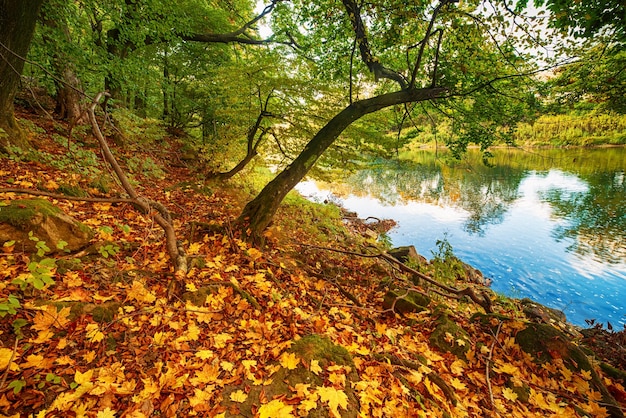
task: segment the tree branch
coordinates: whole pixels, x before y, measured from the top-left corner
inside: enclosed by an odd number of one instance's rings
[[[360,50],[362,60],[374,75],[377,81],[381,78],[389,79],[398,83],[403,90],[407,88],[407,82],[403,75],[385,67],[380,63],[377,57],[373,56],[368,40],[365,26],[360,13],[360,7],[352,0],[342,0],[355,34],[355,38]]]

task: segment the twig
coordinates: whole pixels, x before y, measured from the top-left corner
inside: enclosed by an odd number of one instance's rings
[[[498,327],[494,335],[494,339],[491,346],[488,358],[486,362],[486,371],[485,373],[486,377],[486,381],[488,389],[492,410],[495,408],[494,399],[491,385],[490,380],[490,366],[492,361],[493,353],[494,348],[497,341],[498,336],[502,326],[503,321],[499,321]]]

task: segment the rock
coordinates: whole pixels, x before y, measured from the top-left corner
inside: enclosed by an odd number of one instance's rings
[[[29,232],[41,242],[45,243],[52,253],[62,252],[66,250],[76,251],[86,246],[93,236],[93,231],[88,227],[65,213],[61,209],[42,199],[22,199],[12,201],[6,206],[0,206],[0,244],[9,241],[15,241],[16,249],[33,253],[37,251],[37,242],[29,238]],[[62,241],[68,243],[62,250],[56,246]]]
[[[470,283],[473,283],[485,286],[490,286],[492,282],[492,279],[484,277],[483,273],[479,270],[475,268],[470,265],[459,260],[463,269],[464,275],[457,276],[457,280],[459,280]]]
[[[394,312],[401,314],[424,311],[431,301],[429,297],[420,293],[406,289],[399,289],[395,290],[391,290],[386,293],[383,303],[383,308],[387,310],[393,308]]]
[[[527,298],[525,298],[520,300],[521,307],[523,312],[531,322],[549,324],[566,333],[573,338],[579,338],[583,336],[576,327],[568,323],[565,315],[562,311],[542,305]]]
[[[437,326],[429,338],[430,344],[443,352],[448,352],[453,354],[460,359],[465,359],[465,354],[470,350],[470,338],[468,333],[462,328],[448,317],[449,316],[443,312],[436,321]]]
[[[303,337],[294,343],[288,351],[295,354],[300,361],[296,367],[290,370],[282,367],[274,374],[265,378],[270,384],[253,384],[249,381],[245,381],[242,385],[231,385],[224,387],[221,405],[226,408],[225,417],[249,417],[254,415],[252,411],[255,405],[258,409],[262,404],[260,400],[262,395],[266,400],[262,403],[268,402],[275,398],[284,399],[289,399],[295,395],[294,389],[297,384],[309,384],[309,391],[312,392],[324,385],[323,377],[316,374],[309,370],[312,360],[317,360],[321,368],[325,370],[330,366],[343,366],[345,381],[342,389],[347,397],[347,409],[338,408],[340,418],[356,418],[359,413],[359,403],[352,387],[353,383],[359,380],[352,358],[346,349],[331,342],[328,338],[314,334]],[[308,417],[317,418],[334,417],[327,404],[319,399],[316,408],[308,412]],[[234,392],[245,387],[249,386],[246,400],[240,403],[231,401],[230,396]]]
[[[414,246],[410,245],[411,246],[405,246],[394,248],[388,251],[387,253],[402,263],[406,263],[412,261],[418,264],[428,264],[428,260],[424,257],[418,254]]]

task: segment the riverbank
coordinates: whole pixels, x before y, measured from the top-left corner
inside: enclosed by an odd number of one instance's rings
[[[243,206],[253,195],[259,182],[251,169],[229,182],[207,182],[194,173],[194,167],[181,164],[179,143],[174,139],[113,147],[125,170],[151,158],[153,169],[133,171],[132,180],[142,195],[164,205],[172,215],[175,232],[188,257],[189,269],[183,277],[174,275],[167,256],[163,233],[150,216],[119,198],[122,191],[86,150],[97,149],[89,134],[78,134],[83,144],[70,164],[58,165],[67,159],[67,142],[51,140],[58,126],[37,120],[38,151],[1,159],[0,187],[44,192],[44,199],[94,232],[88,247],[72,253],[50,251],[54,246],[38,245],[44,256],[32,254],[17,242],[2,243],[0,258],[0,304],[6,313],[0,320],[0,413],[9,416],[80,414],[95,416],[302,416],[526,416],[623,416],[620,408],[626,407],[625,379],[617,372],[611,374],[576,346],[579,341],[559,330],[549,316],[527,314],[522,302],[493,293],[489,288],[454,277],[458,266],[446,263],[446,248],[442,248],[442,263],[399,264],[389,258],[377,231],[356,229],[345,223],[335,205],[311,203],[292,193],[265,234],[266,247],[253,248],[243,239],[235,221]],[[19,203],[28,193],[1,192],[2,205],[16,202],[17,209],[31,206]],[[50,279],[42,288],[34,285],[43,273]],[[81,201],[81,197],[119,200],[108,202]]]

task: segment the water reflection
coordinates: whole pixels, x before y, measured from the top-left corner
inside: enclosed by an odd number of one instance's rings
[[[435,242],[446,233],[457,254],[493,277],[496,290],[515,296],[531,296],[540,302],[565,310],[572,322],[584,325],[585,318],[593,318],[618,325],[626,320],[626,231],[624,164],[626,153],[624,149],[548,151],[533,153],[508,151],[495,154],[493,168],[482,165],[479,154],[471,154],[462,162],[446,164],[429,152],[420,153],[413,163],[379,163],[346,179],[343,184],[332,184],[332,193],[340,198],[345,206],[363,216],[386,217],[398,221],[399,227],[390,234],[395,245],[413,245],[427,257],[434,250]],[[299,189],[305,194],[312,194],[313,184],[304,184]],[[330,185],[320,184],[320,189],[331,190]],[[318,192],[324,198],[328,198],[328,191]]]

